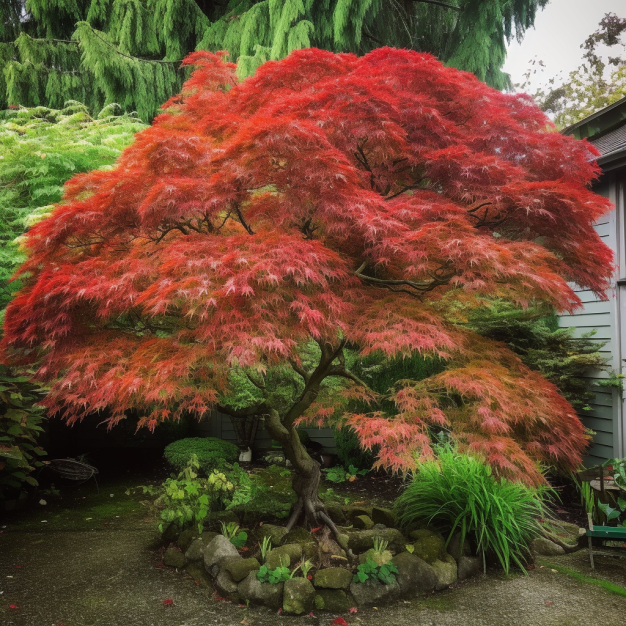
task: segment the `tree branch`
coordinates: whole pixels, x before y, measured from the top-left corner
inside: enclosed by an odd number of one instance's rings
[[[389,289],[392,291],[400,291],[415,296],[432,290],[439,286],[446,285],[456,274],[454,270],[443,273],[450,265],[445,264],[428,274],[432,277],[432,281],[414,281],[403,279],[382,279],[365,275],[363,272],[367,266],[367,262],[365,262],[355,271],[355,275],[362,280],[376,286]],[[401,288],[408,287],[414,291]]]
[[[412,2],[419,3],[423,3],[430,4],[438,6],[459,12],[463,12],[463,8],[452,5],[442,2],[438,0],[411,0]]]

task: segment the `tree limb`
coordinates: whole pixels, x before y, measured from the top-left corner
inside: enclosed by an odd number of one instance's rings
[[[416,3],[423,3],[430,4],[438,6],[459,12],[463,12],[463,8],[452,5],[442,2],[438,0],[409,0]]]

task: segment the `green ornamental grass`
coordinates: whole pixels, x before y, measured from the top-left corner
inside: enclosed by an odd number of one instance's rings
[[[395,502],[395,511],[401,526],[409,530],[429,525],[448,534],[447,542],[456,532],[460,532],[462,541],[469,539],[484,562],[487,554],[494,554],[507,574],[512,562],[525,571],[523,564],[529,543],[542,532],[538,520],[548,515],[545,505],[547,488],[534,488],[494,476],[490,466],[479,458],[461,453],[451,446],[447,445],[437,448],[437,459],[422,463],[408,486]]]

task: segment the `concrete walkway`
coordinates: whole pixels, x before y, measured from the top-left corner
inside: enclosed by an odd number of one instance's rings
[[[209,592],[183,573],[161,567],[154,532],[144,526],[116,530],[107,526],[94,530],[57,530],[24,532],[17,527],[7,527],[0,535],[0,625],[5,626],[205,626],[217,624],[225,626],[330,625],[335,617],[321,612],[315,617],[286,617],[258,608],[248,609],[213,599]],[[626,598],[544,567],[531,571],[528,576],[489,575],[419,601],[359,611],[357,615],[344,617],[349,625],[387,626],[623,626],[626,622]],[[613,569],[610,561],[603,566],[614,574],[613,581],[626,587],[625,570]],[[170,606],[162,603],[167,599],[174,600]]]

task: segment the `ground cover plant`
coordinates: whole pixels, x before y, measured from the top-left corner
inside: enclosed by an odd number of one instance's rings
[[[461,546],[467,538],[484,560],[488,554],[493,554],[507,573],[513,563],[524,570],[524,563],[529,555],[528,547],[532,539],[543,534],[538,521],[548,515],[544,502],[546,491],[496,477],[489,466],[482,460],[471,455],[462,454],[448,444],[438,450],[437,459],[424,462],[416,471],[412,480],[396,502],[395,508],[400,524],[407,529],[431,526],[445,532],[449,541],[455,533],[460,532]]]
[[[378,464],[405,472],[433,454],[432,431],[447,430],[459,447],[486,458],[496,475],[542,484],[540,464],[576,468],[586,444],[585,432],[571,405],[548,382],[503,345],[489,340],[458,323],[458,312],[497,298],[523,306],[536,303],[570,311],[580,304],[570,281],[604,296],[613,257],[591,226],[611,205],[586,187],[597,173],[590,145],[555,133],[542,113],[524,95],[506,95],[489,88],[470,74],[447,68],[429,55],[383,48],[362,57],[306,49],[261,67],[254,77],[238,83],[234,67],[218,55],[195,53],[186,62],[197,68],[180,94],[164,105],[164,113],[123,153],[115,169],[78,176],[67,185],[64,202],[27,234],[29,257],[20,274],[25,286],[6,311],[4,356],[37,368],[37,378],[51,385],[45,407],[71,422],[106,408],[111,426],[133,409],[147,428],[183,416],[208,417],[214,409],[233,416],[259,415],[292,464],[296,503],[287,528],[299,521],[336,530],[318,495],[320,468],[301,443],[297,428],[305,421],[351,427],[367,449],[378,445]],[[443,369],[422,379],[400,378],[383,394],[374,390],[357,374],[359,363],[373,354],[388,368],[416,354],[443,362]]]

